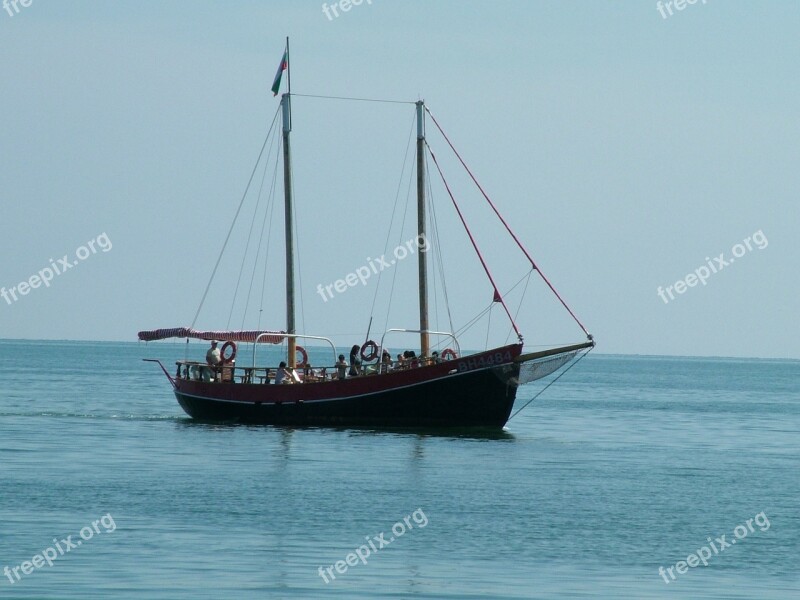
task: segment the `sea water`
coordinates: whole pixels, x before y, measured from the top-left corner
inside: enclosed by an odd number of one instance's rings
[[[5,341],[0,346],[0,570],[0,598],[26,599],[417,598],[455,599],[584,598],[798,598],[800,553],[800,363],[796,361],[607,356],[590,354],[497,433],[267,427],[195,423],[181,411],[159,367],[140,358],[162,358],[172,371],[175,359],[204,357],[205,345]],[[517,407],[532,397],[547,381],[520,388]],[[315,365],[329,361],[322,348],[311,353]],[[265,360],[278,355],[259,349]]]

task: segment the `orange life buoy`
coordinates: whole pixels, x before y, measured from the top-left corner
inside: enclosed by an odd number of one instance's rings
[[[236,357],[237,351],[237,347],[234,341],[228,341],[221,347],[220,354],[221,361],[223,364],[232,363]],[[232,348],[232,352],[230,357],[225,357],[227,348]]]
[[[454,350],[450,348],[446,348],[441,354],[441,358],[444,360],[453,360],[457,358],[457,356]]]
[[[371,361],[378,357],[378,345],[373,341],[369,339],[362,347],[360,353],[362,360],[367,361]]]
[[[308,361],[308,356],[306,351],[303,347],[298,345],[296,348],[296,353],[299,353],[301,357],[301,361],[296,361],[296,367],[301,368],[307,365]]]

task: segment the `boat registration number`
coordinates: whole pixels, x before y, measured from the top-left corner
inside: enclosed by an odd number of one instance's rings
[[[479,357],[471,357],[460,361],[458,365],[458,371],[463,372],[511,362],[512,358],[510,351],[504,352],[497,352],[493,354],[486,354]]]

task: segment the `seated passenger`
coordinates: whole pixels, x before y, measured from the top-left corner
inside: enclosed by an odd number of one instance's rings
[[[218,343],[216,339],[211,341],[211,346],[206,354],[206,363],[210,366],[214,367],[218,366],[221,362],[221,356],[220,351],[217,347]]]
[[[287,368],[286,361],[281,361],[275,377],[275,384],[290,384],[294,383],[294,379],[292,375]]]
[[[380,373],[386,373],[390,370],[392,363],[391,355],[388,351],[384,349],[382,353],[381,362],[381,368]]]
[[[338,355],[338,361],[336,365],[338,378],[340,380],[345,380],[346,376],[348,364],[343,354]]]

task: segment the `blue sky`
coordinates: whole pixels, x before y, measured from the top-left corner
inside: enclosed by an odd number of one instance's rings
[[[319,1],[34,2],[13,15],[0,11],[2,141],[0,145],[0,251],[0,287],[12,288],[105,232],[113,247],[88,254],[78,265],[9,303],[0,298],[0,338],[134,340],[137,330],[190,324],[278,103],[269,90],[287,35],[291,38],[293,92],[425,101],[539,264],[607,353],[800,358],[797,321],[798,207],[800,6],[794,2],[699,1],[664,19],[653,2],[408,2],[372,0],[328,20]],[[314,288],[335,281],[384,251],[414,106],[295,99],[293,143],[302,296],[300,329],[335,337],[343,346],[363,338],[377,285],[373,279],[324,303]],[[489,304],[491,294],[441,187],[433,189],[450,303],[457,328]],[[525,274],[525,266],[480,207],[481,200],[458,170],[429,122],[428,134],[504,290]],[[580,341],[583,336],[533,278],[518,315],[530,346]],[[196,326],[226,327],[254,205],[244,204],[243,216]],[[283,328],[280,211],[271,238],[261,326]],[[389,326],[412,327],[416,313],[412,258],[398,263]],[[675,285],[721,254],[727,266],[679,294]],[[244,275],[230,326],[256,326],[255,299],[243,321],[242,302],[251,277]],[[464,347],[483,348],[489,328],[484,320],[461,340]],[[754,243],[730,264],[734,246],[757,233],[769,242],[762,250]],[[508,325],[495,307],[490,342],[507,340]],[[410,219],[404,232],[395,229],[390,247],[413,236]],[[438,302],[434,324],[447,329],[443,304]],[[373,331],[383,329],[387,315],[376,310]],[[388,300],[389,277],[381,281],[379,301]],[[656,290],[674,286],[665,303]]]

